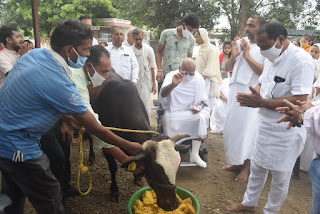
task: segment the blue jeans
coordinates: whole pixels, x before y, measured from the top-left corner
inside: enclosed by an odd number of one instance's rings
[[[311,163],[309,171],[309,177],[312,183],[313,205],[312,203],[312,205],[311,214],[319,214],[320,212],[320,160],[317,158],[315,158]]]

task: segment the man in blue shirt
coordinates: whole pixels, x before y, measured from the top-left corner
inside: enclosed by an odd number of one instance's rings
[[[88,112],[81,99],[79,94],[70,78],[71,73],[69,66],[77,68],[82,67],[90,53],[89,48],[92,44],[92,32],[86,25],[76,20],[67,20],[58,24],[51,37],[51,50],[37,49],[29,52],[19,59],[8,76],[0,91],[0,169],[2,173],[2,180],[1,191],[9,196],[13,201],[12,205],[5,209],[6,213],[18,214],[23,213],[25,197],[26,195],[38,213],[55,214],[65,213],[61,200],[61,191],[57,179],[52,175],[47,156],[40,150],[40,136],[55,124],[61,115],[71,115],[91,133],[99,137],[104,141],[115,145],[127,151],[133,155],[141,152],[141,144],[130,142],[119,137],[98,123],[92,114]]]

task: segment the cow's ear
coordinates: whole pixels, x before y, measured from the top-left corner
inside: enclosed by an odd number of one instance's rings
[[[135,161],[136,162],[144,162],[146,155],[147,154],[141,153],[135,156],[131,159],[125,163],[121,165],[121,168],[128,168],[129,164],[130,164]]]

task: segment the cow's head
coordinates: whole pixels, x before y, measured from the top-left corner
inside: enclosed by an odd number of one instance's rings
[[[175,142],[181,139],[190,136],[186,134],[181,134],[169,139],[164,139],[160,141],[153,140],[149,140],[143,143],[143,153],[136,156],[132,159],[123,165],[123,167],[128,166],[131,162],[135,161],[139,165],[144,165],[144,173],[148,183],[152,189],[156,192],[157,198],[157,203],[159,207],[167,211],[171,211],[177,209],[179,205],[179,203],[175,190],[176,174],[179,167],[181,161],[180,154],[175,149]]]

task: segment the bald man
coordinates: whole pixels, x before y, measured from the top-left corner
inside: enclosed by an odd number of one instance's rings
[[[133,34],[132,34],[135,28],[136,27],[131,27],[133,28],[129,28],[127,32],[127,40],[125,41],[125,45],[131,47],[135,42],[133,36]]]
[[[204,80],[201,74],[196,71],[196,66],[195,61],[191,58],[184,58],[178,70],[167,73],[160,92],[160,101],[165,111],[165,112],[162,118],[164,133],[170,137],[180,133],[186,133],[190,135],[192,140],[192,151],[190,155],[190,161],[195,162],[198,166],[206,168],[207,164],[199,157],[199,149],[202,141],[207,135],[207,130],[210,113],[207,103],[208,98],[206,92]]]

